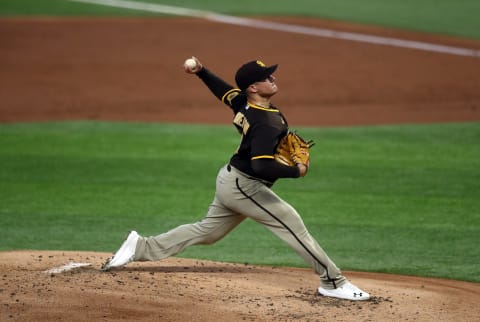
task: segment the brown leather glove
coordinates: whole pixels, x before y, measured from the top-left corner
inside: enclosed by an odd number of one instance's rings
[[[277,147],[276,151],[274,155],[275,160],[285,165],[291,166],[295,166],[297,164],[303,164],[309,167],[310,158],[310,154],[309,150],[314,144],[313,140],[307,141],[300,136],[295,132],[291,132],[289,131],[280,141]]]

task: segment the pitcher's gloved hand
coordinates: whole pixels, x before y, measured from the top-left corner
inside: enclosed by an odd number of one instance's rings
[[[280,141],[274,154],[275,160],[285,165],[292,166],[299,164],[305,164],[308,168],[310,161],[310,149],[314,144],[313,140],[307,141],[300,136],[295,132],[291,132],[289,131]]]

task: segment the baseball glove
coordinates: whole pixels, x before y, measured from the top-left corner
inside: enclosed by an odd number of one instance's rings
[[[279,141],[274,157],[276,161],[288,166],[294,166],[299,163],[304,164],[308,167],[310,160],[310,155],[309,150],[314,144],[313,140],[307,141],[300,136],[295,132],[289,132]]]

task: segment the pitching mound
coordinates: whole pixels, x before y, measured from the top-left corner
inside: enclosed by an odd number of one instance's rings
[[[316,295],[318,281],[312,270],[224,263],[175,258],[157,262],[132,263],[126,267],[108,272],[100,271],[101,263],[111,254],[101,253],[73,252],[23,251],[0,253],[0,277],[1,321],[116,321],[120,320],[165,321],[313,321],[317,320],[362,321],[414,320],[419,321],[476,321],[480,315],[480,285],[474,283],[383,274],[344,272],[352,281],[373,294],[371,301],[357,302],[337,300]]]

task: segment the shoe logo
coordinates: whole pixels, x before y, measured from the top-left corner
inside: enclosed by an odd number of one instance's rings
[[[353,293],[355,298],[356,297],[358,296],[361,297],[363,296],[363,293],[362,292],[358,293],[354,293],[356,292]]]

